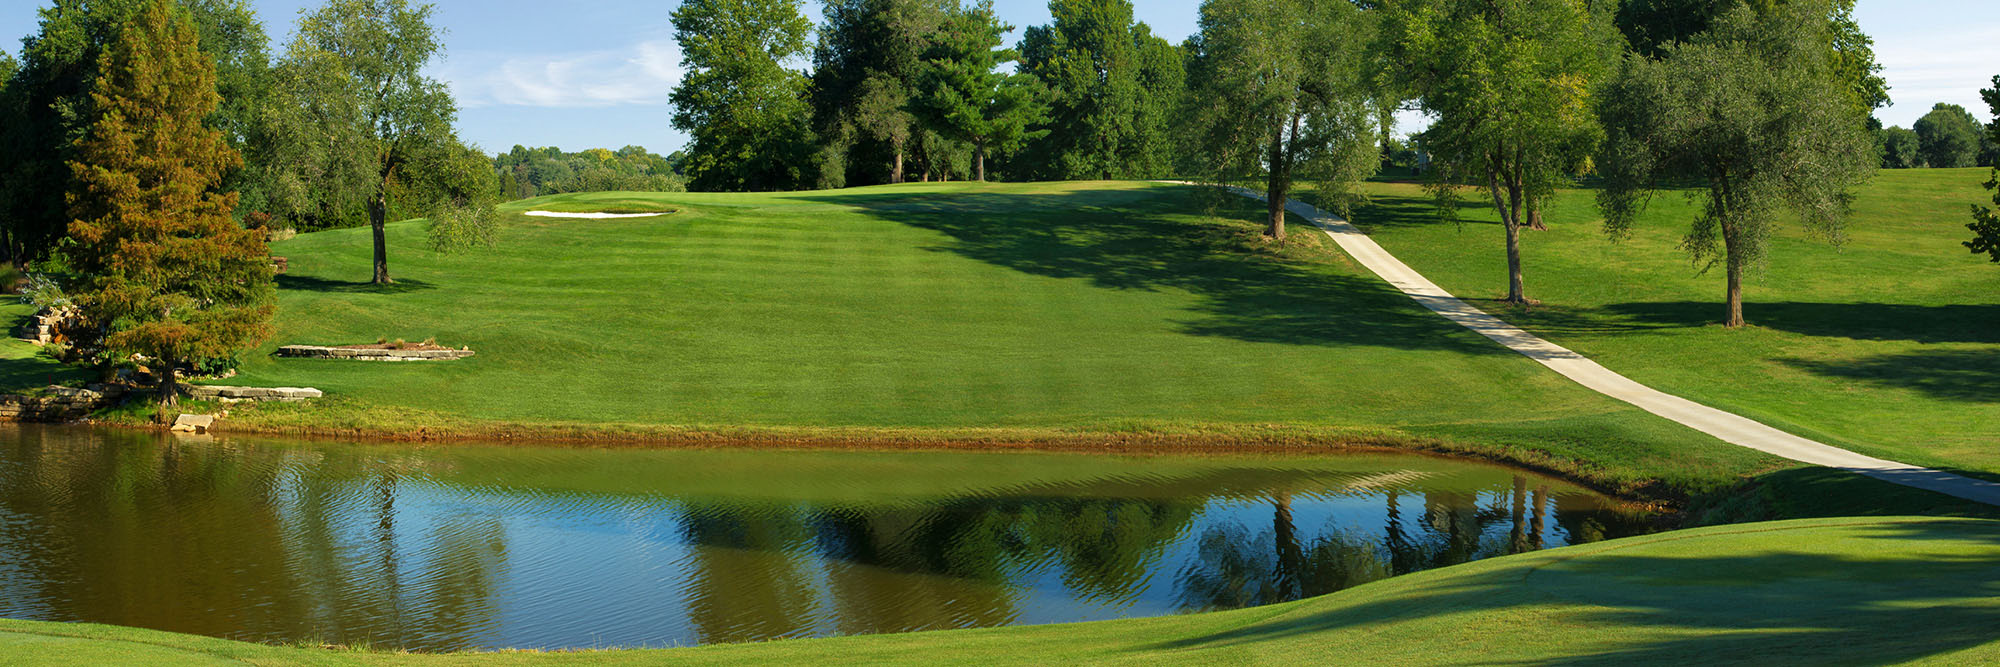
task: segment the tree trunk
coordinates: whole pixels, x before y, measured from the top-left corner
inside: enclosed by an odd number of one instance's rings
[[[386,192],[379,191],[371,199],[368,206],[373,236],[374,275],[372,283],[380,285],[387,285],[393,282],[388,273],[386,242]]]
[[[1502,191],[1503,187],[1498,177],[1490,177],[1489,187],[1504,228],[1508,263],[1509,285],[1508,303],[1527,304],[1522,267],[1520,241],[1520,215],[1521,193],[1510,181],[1505,187],[1509,195],[1503,199]]]
[[[1742,277],[1743,265],[1738,252],[1738,240],[1735,226],[1724,222],[1723,230],[1726,258],[1725,258],[1727,281],[1726,312],[1725,327],[1730,328],[1739,328],[1745,325],[1743,313]]]
[[[986,171],[986,148],[983,143],[976,145],[976,180],[983,183],[987,180]]]
[[[1527,226],[1534,231],[1547,231],[1548,229],[1543,220],[1542,212],[1537,204],[1531,204],[1528,213],[1528,221]]]
[[[894,150],[895,154],[893,167],[891,177],[891,183],[898,184],[905,182],[904,169],[905,158],[903,141],[899,140],[894,142]]]
[[[158,388],[159,396],[159,404],[161,408],[171,408],[177,405],[178,393],[178,380],[177,361],[168,353],[162,357]]]
[[[1278,492],[1273,499],[1274,511],[1273,519],[1274,537],[1277,559],[1276,586],[1278,593],[1277,599],[1264,601],[1270,603],[1296,600],[1304,597],[1305,561],[1303,546],[1298,536],[1290,493]]]
[[[1269,218],[1266,235],[1275,240],[1283,240],[1286,235],[1284,224],[1285,205],[1289,197],[1292,163],[1289,147],[1295,143],[1300,119],[1295,114],[1290,120],[1291,144],[1286,142],[1286,128],[1280,127],[1273,135],[1270,147],[1270,164],[1267,188],[1267,207]]]

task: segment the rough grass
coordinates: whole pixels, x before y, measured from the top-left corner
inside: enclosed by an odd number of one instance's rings
[[[1493,208],[1468,195],[1464,226],[1436,222],[1428,197],[1414,184],[1370,184],[1376,205],[1356,211],[1354,220],[1392,252],[1442,286],[1509,320],[1649,385],[1838,446],[1913,463],[2000,474],[2000,324],[2000,268],[1966,252],[1968,204],[1981,198],[1987,169],[1884,171],[1858,193],[1847,242],[1838,249],[1787,223],[1771,244],[1769,261],[1746,288],[1748,329],[1733,331],[1720,327],[1724,286],[1720,269],[1703,274],[1676,248],[1697,208],[1679,193],[1657,195],[1627,241],[1607,242],[1591,191],[1566,192],[1548,214],[1550,231],[1527,233],[1524,252],[1529,295],[1544,302],[1536,308],[1508,308],[1491,300],[1505,293],[1505,258]]]
[[[281,281],[278,336],[248,356],[237,384],[320,387],[334,397],[316,406],[275,406],[234,412],[237,427],[372,433],[680,437],[718,432],[816,440],[886,435],[934,440],[1011,440],[1056,431],[1076,439],[1194,434],[1222,441],[1275,428],[1324,442],[1442,442],[1629,486],[1661,478],[1684,488],[1711,488],[1774,463],[1599,396],[1430,313],[1346,260],[1325,238],[1303,233],[1283,245],[1262,241],[1254,204],[1234,201],[1211,213],[1190,188],[1128,183],[915,185],[796,194],[616,194],[564,197],[564,202],[646,199],[682,212],[672,217],[589,225],[508,215],[496,249],[451,257],[427,252],[418,225],[391,226],[393,287],[367,285],[367,230],[324,231],[276,244],[292,265]],[[366,342],[385,337],[471,346],[479,356],[449,363],[387,364],[272,358],[281,344]]]
[[[1895,518],[1813,520],[1700,529],[1529,553],[1399,577],[1296,603],[1237,611],[1079,624],[838,638],[648,651],[410,655],[277,647],[106,626],[0,621],[0,654],[11,664],[131,663],[189,665],[235,660],[261,664],[383,665],[640,664],[1202,664],[1254,662],[1388,664],[1768,664],[1773,655],[1799,663],[1891,663],[1976,664],[2000,659],[2000,524],[1988,520]]]

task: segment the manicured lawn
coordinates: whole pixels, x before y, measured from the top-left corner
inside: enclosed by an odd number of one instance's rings
[[[419,223],[391,226],[393,287],[367,286],[368,233],[360,229],[308,234],[275,246],[292,268],[282,279],[277,337],[249,356],[235,384],[320,387],[333,396],[315,406],[237,410],[235,424],[267,427],[312,426],[381,431],[717,430],[773,429],[868,437],[931,433],[997,438],[1076,434],[1188,433],[1220,439],[1448,440],[1625,484],[1652,478],[1702,488],[1774,463],[1602,398],[1429,313],[1346,260],[1326,239],[1303,233],[1284,247],[1261,242],[1253,204],[1233,201],[1211,215],[1191,189],[1138,182],[1011,185],[917,185],[797,194],[614,194],[561,196],[569,208],[646,199],[680,211],[666,218],[600,221],[553,220],[516,215],[542,203],[512,203],[496,249],[442,257],[423,249]],[[272,358],[280,344],[430,339],[479,352],[470,360],[429,364],[381,364]]]
[[[1095,623],[839,638],[673,650],[555,654],[393,655],[262,646],[125,628],[0,621],[0,654],[13,664],[72,664],[79,660],[114,660],[164,665],[203,664],[233,659],[259,664],[411,665],[584,664],[942,664],[1212,663],[1505,664],[1585,661],[1630,664],[1766,664],[1777,655],[1789,662],[1976,664],[2000,657],[2000,521],[1899,518],[1810,520],[1707,528],[1544,551],[1399,577],[1300,602],[1238,611]]]
[[[1435,222],[1427,195],[1412,184],[1371,184],[1376,205],[1355,211],[1355,221],[1392,252],[1442,286],[1534,331],[1647,384],[1838,446],[1913,463],[2000,474],[2000,311],[2000,268],[1963,249],[1970,203],[1981,200],[1987,169],[1883,171],[1858,194],[1847,244],[1836,249],[1787,224],[1771,245],[1769,263],[1746,288],[1748,330],[1721,328],[1723,277],[1719,269],[1702,275],[1676,247],[1697,207],[1678,194],[1659,194],[1628,240],[1613,245],[1603,237],[1592,191],[1567,192],[1548,214],[1551,231],[1526,234],[1526,283],[1539,308],[1507,308],[1491,300],[1506,293],[1503,241],[1491,205],[1481,207],[1469,196],[1463,227]]]
[[[23,303],[16,296],[0,295],[0,393],[45,387],[50,384],[82,379],[86,374],[77,369],[66,367],[43,355],[40,347],[15,338],[16,332],[36,312],[34,308]]]

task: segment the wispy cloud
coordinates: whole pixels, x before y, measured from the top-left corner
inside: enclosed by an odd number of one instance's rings
[[[1885,123],[1907,127],[1939,102],[1959,104],[1984,120],[1990,114],[1976,92],[1991,85],[1992,78],[2000,71],[2000,26],[1981,26],[1942,31],[1877,36],[1876,53],[1895,105],[1880,114]]]
[[[499,53],[455,53],[437,74],[450,85],[462,108],[521,106],[557,108],[603,107],[625,105],[664,105],[681,75],[679,46],[670,40],[647,40],[619,49],[546,54]]]

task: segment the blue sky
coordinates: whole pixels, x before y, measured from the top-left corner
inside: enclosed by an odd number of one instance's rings
[[[569,150],[639,144],[665,154],[686,140],[670,127],[667,95],[679,77],[679,53],[673,42],[669,14],[678,3],[653,0],[447,0],[438,2],[437,24],[446,29],[447,55],[432,73],[452,85],[461,103],[460,134],[490,150],[503,151],[515,144],[559,146]],[[1877,112],[1886,124],[1908,126],[1939,101],[1961,104],[1983,120],[1990,115],[1976,92],[2000,72],[2000,3],[1993,0],[1861,0],[1856,13],[1863,27],[1876,41],[1876,50],[1897,104]],[[1160,35],[1177,42],[1194,32],[1197,0],[1136,0],[1137,15]],[[0,8],[0,45],[18,54],[18,38],[36,30],[35,9],[47,2],[6,0]],[[319,5],[318,0],[252,0],[279,50],[301,8]],[[1005,20],[1021,28],[1049,21],[1045,0],[996,0],[996,8]],[[1421,126],[1422,118],[1410,113],[1403,124],[1406,131]],[[818,19],[819,4],[807,1],[808,16]]]

